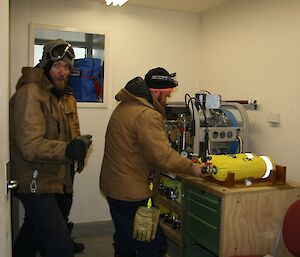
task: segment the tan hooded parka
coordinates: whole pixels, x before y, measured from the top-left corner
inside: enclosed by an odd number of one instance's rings
[[[179,155],[180,154],[170,147],[167,135],[164,129],[164,109],[155,98],[152,105],[145,97],[141,97],[131,94],[125,87],[115,96],[116,100],[120,102],[114,111],[109,122],[106,133],[105,142],[105,148],[100,179],[100,187],[102,192],[107,196],[115,199],[127,201],[137,201],[147,199],[150,195],[148,184],[148,178],[150,171],[155,167],[165,171],[169,171],[177,173],[190,173],[192,170],[192,161]],[[142,78],[136,78],[129,83],[140,83],[141,85],[137,87],[140,94],[144,86]],[[159,171],[155,173],[156,177],[159,175]],[[157,184],[153,187],[157,190]]]
[[[65,152],[67,144],[70,140],[80,135],[78,116],[76,106],[76,101],[73,95],[66,94],[58,100],[56,96],[51,93],[51,88],[55,86],[45,77],[43,70],[38,68],[24,67],[22,70],[22,75],[17,84],[15,93],[10,100],[10,160],[11,174],[12,178],[17,180],[19,184],[18,192],[25,193],[33,192],[33,187],[35,187],[37,193],[72,193],[71,170],[70,163],[72,162],[65,157]],[[34,186],[33,179],[36,175]]]

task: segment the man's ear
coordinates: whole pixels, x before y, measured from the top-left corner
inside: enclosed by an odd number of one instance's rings
[[[153,97],[157,98],[155,99],[159,98],[159,96],[160,92],[156,91],[151,91],[152,98]]]

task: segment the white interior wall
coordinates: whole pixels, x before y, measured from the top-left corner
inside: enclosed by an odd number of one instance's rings
[[[33,23],[68,27],[91,30],[105,30],[109,32],[109,54],[108,61],[109,65],[108,80],[109,99],[108,107],[103,109],[91,108],[79,108],[79,112],[82,134],[88,133],[93,135],[93,142],[92,151],[89,156],[86,168],[82,173],[76,176],[75,183],[74,202],[71,214],[71,218],[75,223],[109,220],[110,218],[108,207],[104,198],[100,195],[98,183],[104,145],[104,135],[110,115],[115,105],[114,96],[124,85],[127,81],[136,76],[142,76],[151,68],[162,66],[172,72],[176,71],[180,85],[171,100],[184,100],[184,93],[193,93],[197,84],[198,59],[199,19],[197,15],[183,13],[131,7],[126,5],[121,8],[108,7],[95,1],[65,0],[10,0],[11,20],[11,54],[12,58],[11,69],[11,93],[13,93],[15,84],[20,75],[21,67],[28,65],[29,55],[29,24]]]
[[[9,109],[8,99],[9,93],[9,69],[8,65],[9,61],[9,6],[8,1],[1,2],[0,15],[0,40],[1,44],[0,53],[1,58],[0,61],[0,75],[1,79],[0,86],[0,99],[1,103],[0,118],[1,119],[0,126],[0,178],[0,222],[1,226],[0,231],[0,251],[2,256],[12,257],[11,250],[12,242],[10,221],[11,219],[11,195],[7,193],[7,184],[8,176],[6,166],[9,160],[9,119],[8,115]]]
[[[300,22],[300,1],[296,0],[232,0],[220,6],[204,13],[201,18],[200,27],[199,60],[199,86],[212,92],[221,94],[224,100],[241,100],[256,99],[258,103],[258,111],[249,111],[251,124],[250,141],[253,152],[272,156],[278,164],[287,166],[287,178],[300,180],[300,174],[298,170],[298,157],[300,141],[299,135],[300,123],[298,111],[299,107],[300,83],[300,36],[299,32]],[[273,126],[266,122],[269,113],[275,113],[280,115],[280,126]]]

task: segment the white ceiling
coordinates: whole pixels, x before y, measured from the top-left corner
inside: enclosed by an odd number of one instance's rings
[[[137,6],[142,7],[151,8],[162,9],[166,10],[179,11],[193,13],[200,13],[211,8],[223,3],[229,0],[128,0],[128,1],[125,5]]]

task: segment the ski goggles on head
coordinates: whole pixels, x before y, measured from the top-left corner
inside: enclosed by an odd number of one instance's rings
[[[53,48],[52,47],[49,53],[50,59],[53,61],[61,60],[62,59],[66,56],[70,58],[70,59],[74,59],[75,57],[75,55],[72,46],[69,44],[64,44],[55,46]]]

